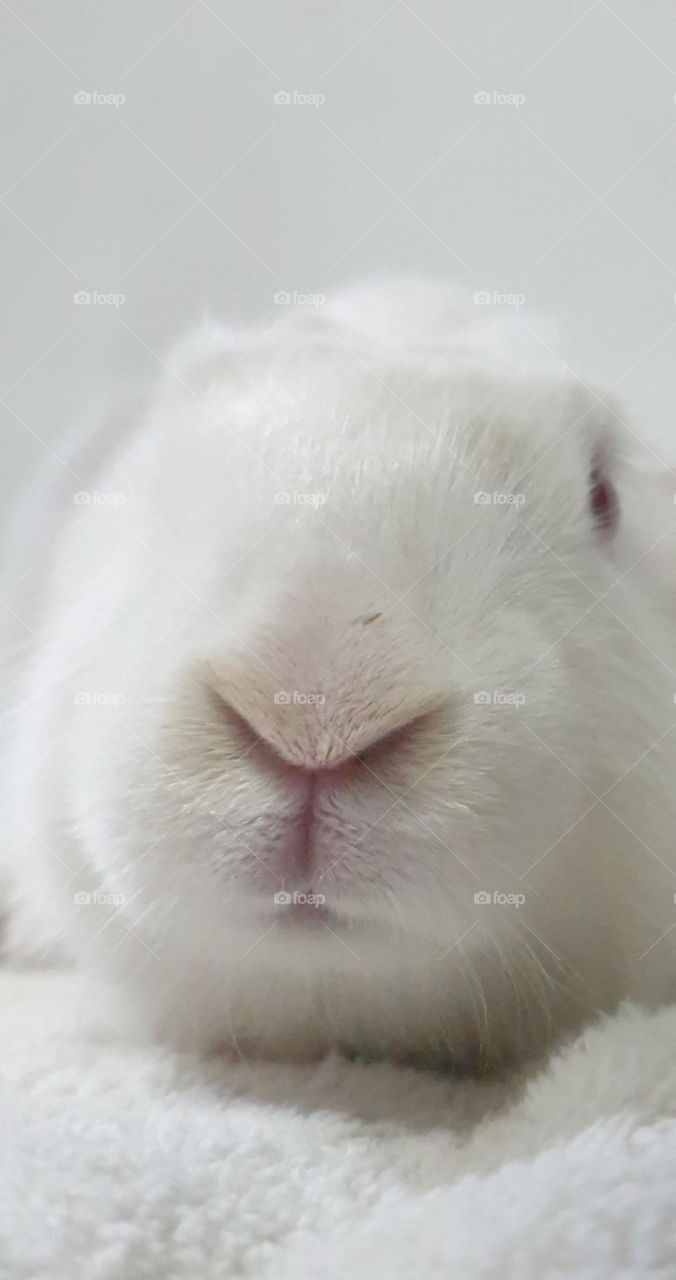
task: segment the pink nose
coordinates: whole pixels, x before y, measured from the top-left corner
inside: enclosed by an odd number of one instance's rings
[[[374,783],[386,777],[387,765],[419,732],[428,713],[420,713],[399,727],[370,735],[351,720],[351,740],[359,749],[353,750],[335,733],[327,733],[317,742],[310,727],[300,733],[291,710],[288,731],[283,720],[268,721],[263,732],[250,720],[227,704],[230,724],[236,728],[243,755],[253,762],[257,758],[287,780],[291,794],[295,793],[297,812],[294,837],[289,853],[289,869],[307,876],[315,870],[319,817],[328,802],[331,807],[331,793],[361,782]]]
[[[411,740],[419,730],[426,716],[418,714],[405,724],[379,732],[370,732],[366,726],[351,726],[348,742],[344,740],[339,731],[327,731],[316,737],[311,726],[305,726],[305,732],[298,732],[292,717],[287,733],[276,725],[265,726],[263,731],[238,711],[233,714],[251,750],[257,746],[268,754],[270,761],[299,780],[304,778],[311,782],[325,786],[334,781],[347,781],[356,771],[363,770],[374,772]]]

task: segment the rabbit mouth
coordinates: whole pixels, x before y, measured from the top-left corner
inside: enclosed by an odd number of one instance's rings
[[[322,927],[332,920],[332,914],[326,903],[325,896],[320,893],[295,891],[293,892],[278,892],[274,897],[275,916],[279,918],[279,924],[285,928],[298,928],[309,929]]]

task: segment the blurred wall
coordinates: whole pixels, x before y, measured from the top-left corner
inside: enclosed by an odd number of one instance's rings
[[[455,279],[491,297],[490,306],[520,306],[522,316],[552,309],[562,321],[557,347],[585,378],[616,390],[660,454],[673,457],[676,319],[676,14],[669,0],[567,0],[453,0],[342,0],[335,4],[295,0],[123,0],[105,5],[87,0],[2,0],[4,129],[1,143],[5,337],[2,347],[2,494],[50,454],[58,467],[59,443],[70,421],[105,378],[156,370],[168,343],[207,309],[242,318],[281,305],[274,295],[325,294],[345,279],[374,271],[406,268]]]

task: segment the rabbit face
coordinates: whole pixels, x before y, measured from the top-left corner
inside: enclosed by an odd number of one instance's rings
[[[610,415],[594,398],[560,377],[515,374],[475,353],[414,351],[398,336],[395,351],[358,337],[356,354],[329,321],[310,333],[303,324],[233,348],[219,331],[187,348],[138,438],[106,478],[105,491],[126,494],[121,519],[97,504],[83,506],[63,544],[52,589],[56,618],[41,666],[46,685],[65,667],[68,687],[118,691],[114,710],[78,706],[66,689],[67,747],[56,769],[81,878],[115,893],[119,905],[105,930],[83,911],[68,937],[114,972],[146,977],[172,1025],[203,1012],[210,1039],[230,1032],[255,1050],[323,1049],[336,1042],[392,1054],[455,1038],[449,1006],[461,1002],[465,956],[490,970],[496,1017],[512,1018],[514,975],[505,954],[559,955],[561,931],[577,950],[580,886],[530,881],[530,872],[579,829],[591,786],[604,784],[605,750],[598,733],[608,693],[597,652],[614,644],[594,603],[608,580],[615,509]]]
[[[141,906],[160,902],[175,890],[237,936],[273,928],[260,956],[278,948],[286,963],[340,964],[340,939],[349,949],[418,947],[440,954],[476,917],[487,887],[511,896],[523,893],[522,875],[577,821],[584,808],[583,777],[597,766],[587,665],[602,628],[588,608],[606,573],[608,494],[606,425],[600,411],[566,383],[457,372],[453,378],[420,376],[408,397],[400,373],[389,368],[376,379],[350,374],[324,356],[312,370],[279,375],[274,390],[245,375],[235,387],[221,378],[179,408],[164,426],[138,475],[138,508],[177,585],[158,576],[154,555],[137,555],[134,598],[142,602],[155,638],[149,663],[137,660],[142,638],[136,624],[111,618],[104,647],[119,668],[107,683],[122,688],[131,655],[135,670],[107,748],[113,762],[105,805]],[[129,850],[143,850],[137,873]]]

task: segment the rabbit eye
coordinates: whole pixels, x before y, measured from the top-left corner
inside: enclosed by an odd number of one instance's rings
[[[590,506],[596,525],[604,535],[613,535],[619,519],[619,503],[615,488],[598,466],[593,466],[590,475],[590,494],[589,498]]]

